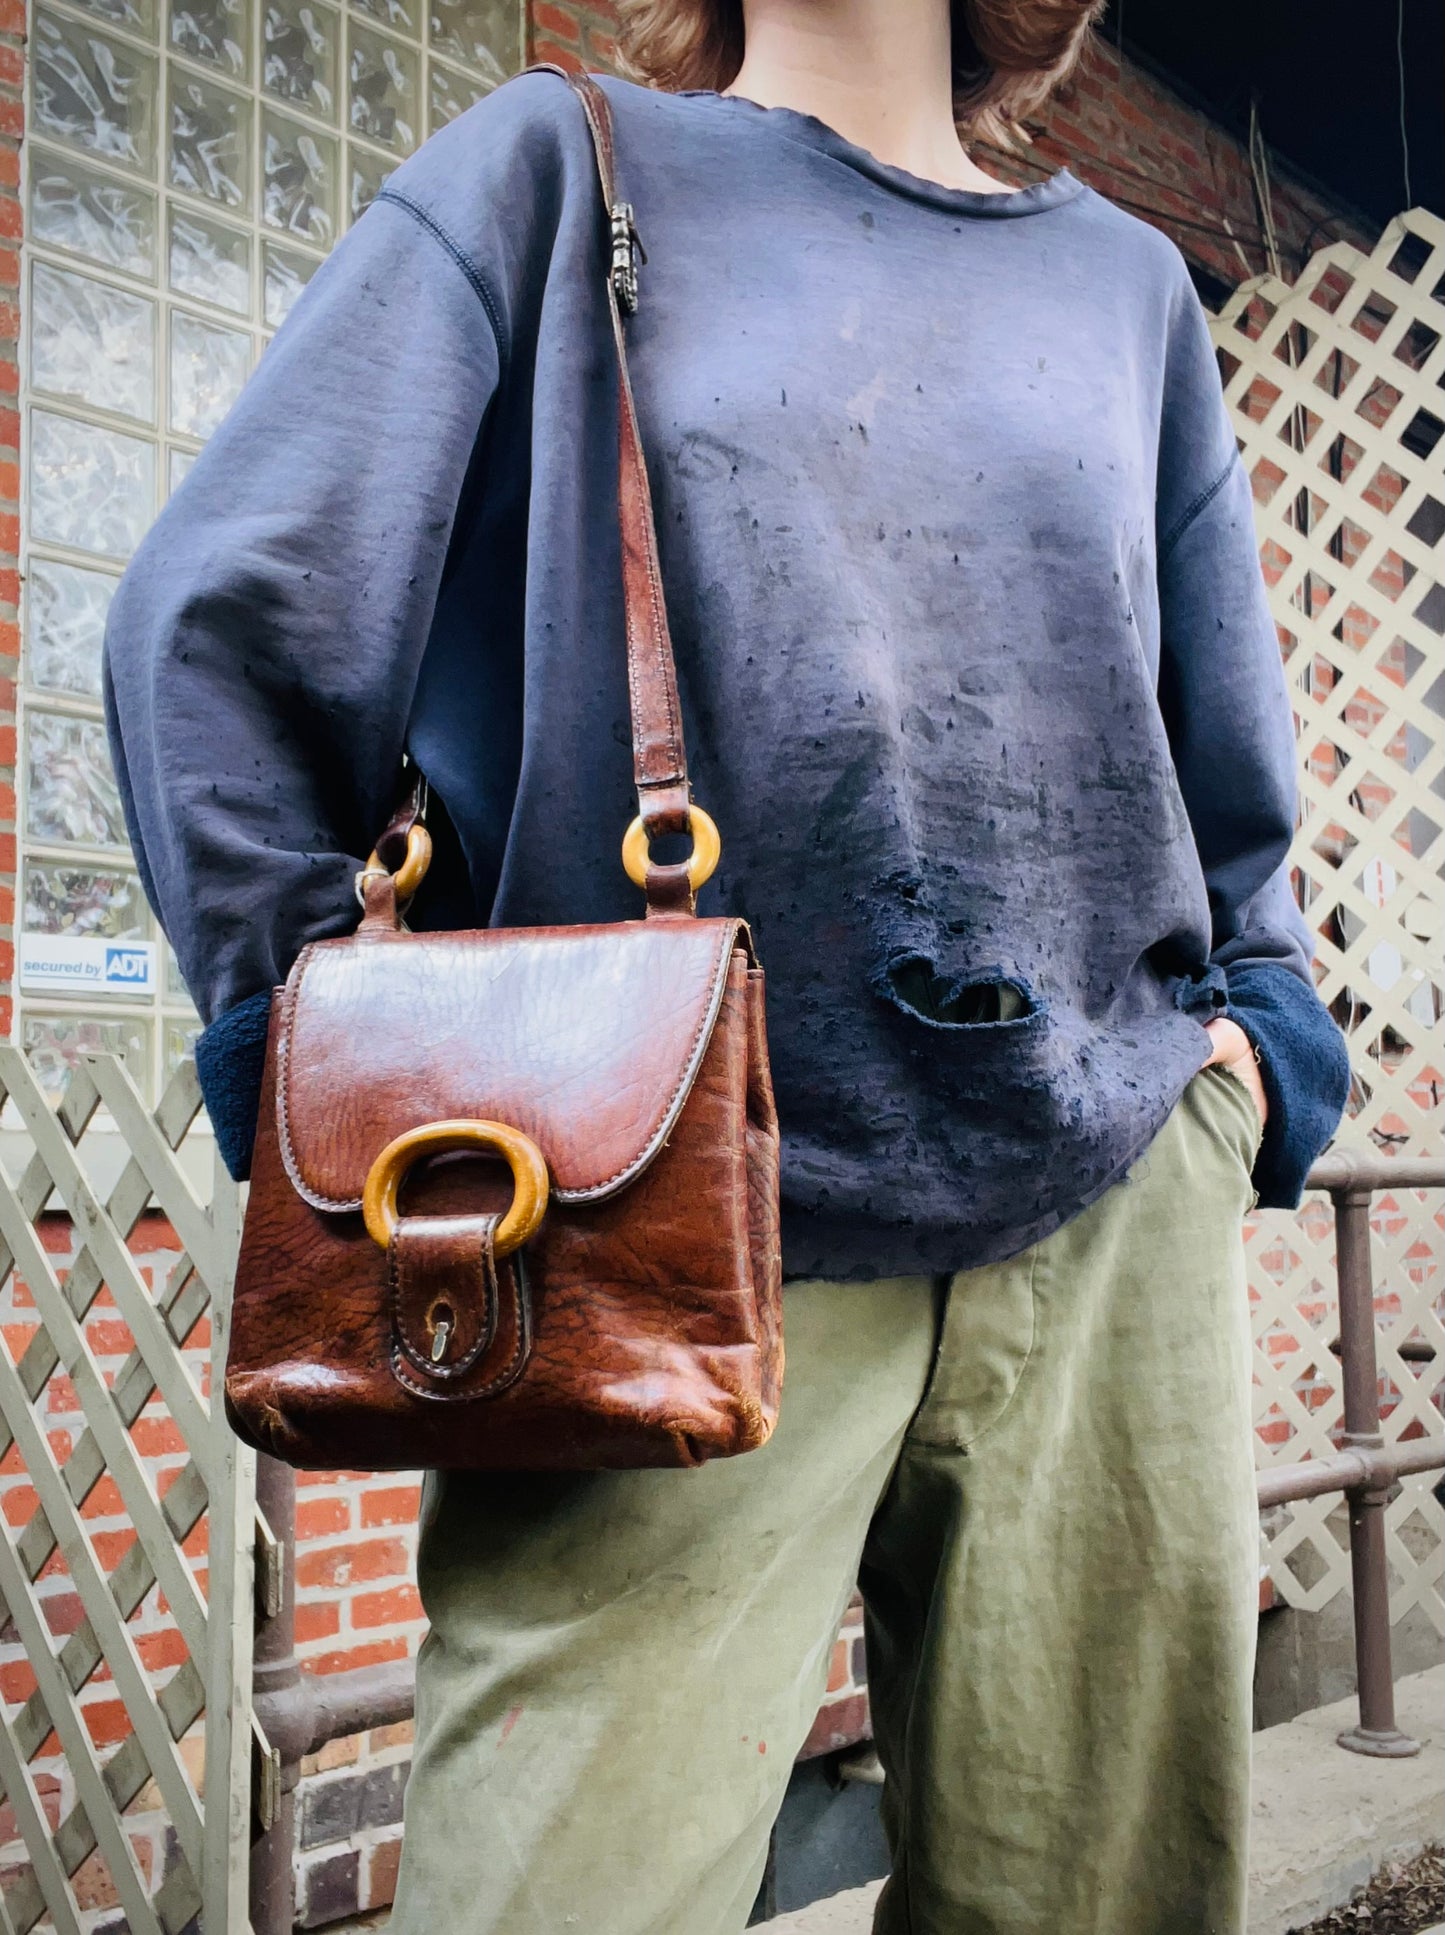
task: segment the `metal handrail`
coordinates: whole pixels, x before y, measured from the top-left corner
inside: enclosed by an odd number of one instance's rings
[[[1391,1157],[1349,1148],[1329,1151],[1310,1171],[1306,1187],[1329,1193],[1334,1207],[1344,1413],[1342,1448],[1335,1455],[1262,1469],[1256,1481],[1260,1508],[1341,1491],[1348,1499],[1360,1722],[1337,1737],[1341,1747],[1376,1758],[1418,1754],[1421,1745],[1398,1729],[1395,1712],[1384,1513],[1402,1475],[1445,1467],[1445,1440],[1409,1440],[1386,1446],[1380,1428],[1370,1208],[1376,1191],[1445,1188],[1445,1161]],[[335,1738],[405,1720],[414,1712],[414,1662],[402,1660],[322,1676],[303,1673],[294,1651],[295,1478],[292,1469],[262,1455],[257,1458],[257,1509],[282,1560],[271,1602],[261,1613],[255,1646],[254,1711],[272,1757],[271,1778],[257,1786],[272,1795],[251,1853],[251,1922],[256,1935],[290,1935],[294,1918],[294,1797],[301,1759]]]
[[[1386,1157],[1371,1149],[1342,1148],[1329,1151],[1311,1170],[1306,1186],[1328,1192],[1334,1207],[1344,1425],[1340,1451],[1332,1457],[1264,1469],[1259,1475],[1258,1490],[1262,1507],[1342,1490],[1348,1500],[1359,1721],[1337,1737],[1342,1748],[1369,1756],[1393,1758],[1417,1755],[1421,1744],[1401,1731],[1396,1723],[1384,1514],[1402,1475],[1445,1467],[1445,1441],[1409,1440],[1386,1446],[1381,1433],[1370,1212],[1376,1191],[1445,1188],[1445,1160]]]

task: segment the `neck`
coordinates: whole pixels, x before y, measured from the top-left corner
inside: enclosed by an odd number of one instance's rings
[[[959,140],[953,116],[951,53],[951,8],[948,0],[761,0],[744,0],[745,52],[739,72],[726,92],[768,107],[784,107],[812,115],[883,162],[948,186],[990,192],[1002,187],[969,159]]]

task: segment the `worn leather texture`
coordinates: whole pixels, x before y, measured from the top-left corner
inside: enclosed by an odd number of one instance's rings
[[[283,1153],[277,1080],[284,1030],[309,1025],[319,1040],[330,1020],[309,1015],[346,977],[310,974],[317,954],[375,956],[374,944],[354,937],[309,949],[273,1006],[265,1092],[232,1311],[225,1384],[226,1415],[245,1441],[296,1466],[369,1469],[687,1466],[762,1444],[777,1417],[782,1368],[777,1126],[766,1057],[762,971],[752,966],[738,922],[684,920],[562,930],[588,959],[615,947],[620,991],[631,994],[636,931],[687,942],[697,928],[729,942],[717,1013],[669,1132],[623,1185],[585,1200],[554,1193],[539,1233],[522,1251],[491,1266],[485,1227],[511,1199],[506,1166],[469,1156],[442,1156],[414,1171],[402,1193],[399,1234],[387,1254],[367,1235],[359,1210],[319,1208],[295,1188]],[[391,1132],[431,1119],[437,1074],[400,1090],[394,1063],[373,1067],[372,1040],[396,1030],[422,1061],[424,1036],[399,980],[393,1011],[372,1004],[366,1026],[308,1076],[308,1120],[323,1120],[330,1096],[338,1126],[329,1143],[336,1174],[362,1175]],[[567,1104],[550,1106],[545,1079],[518,1082],[517,1103],[551,1168],[591,1175],[610,1161],[567,1170],[586,1146],[587,1108],[576,1069],[568,1068]],[[489,1112],[500,1115],[483,998],[470,1012],[458,991],[446,1041],[449,1108],[471,1071]],[[518,978],[506,1054],[545,1070],[557,998],[540,984],[532,1001]],[[636,1154],[642,1129],[661,1114],[688,1063],[686,1056],[633,1063],[637,1102],[619,1150]],[[516,933],[401,938],[395,953],[410,958],[441,942],[515,961]],[[461,1327],[447,1365],[428,1364],[426,1307],[441,1297]],[[596,1058],[599,1120],[612,1102],[619,1063],[606,1051]],[[588,983],[579,1002],[603,1045],[608,1031]],[[491,992],[495,1015],[497,981],[475,976],[467,986]],[[707,960],[685,944],[678,959]]]
[[[779,1141],[766,1044],[763,978],[740,920],[697,918],[686,864],[647,865],[645,920],[596,926],[411,935],[400,923],[393,874],[425,809],[426,784],[416,773],[360,884],[364,914],[356,935],[306,947],[272,1005],[260,1115],[230,1325],[224,1399],[231,1425],[255,1447],[297,1466],[380,1469],[689,1466],[761,1445],[777,1418],[782,1369]],[[653,508],[628,375],[618,285],[605,286],[617,354],[619,393],[618,501],[635,787],[648,836],[688,830],[690,797],[676,675],[660,576]],[[550,1197],[541,1224],[520,1251],[496,1254],[513,1184],[506,1164],[475,1152],[435,1155],[407,1172],[385,1248],[369,1233],[361,1210],[366,1179],[380,1153],[408,1131],[455,1121],[500,1123],[529,1137],[545,1162]],[[594,82],[568,73],[592,129],[607,220],[625,258],[632,216],[615,199],[609,106]]]
[[[295,1187],[319,1207],[358,1208],[370,1160],[395,1136],[428,1122],[459,1117],[500,1119],[532,1136],[547,1157],[553,1194],[568,1198],[601,1197],[625,1185],[668,1131],[696,1072],[716,1017],[740,925],[733,919],[626,922],[594,927],[413,934],[364,926],[352,941],[307,949],[282,995],[277,1097],[283,1158]]]

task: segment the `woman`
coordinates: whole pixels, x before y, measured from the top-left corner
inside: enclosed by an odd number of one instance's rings
[[[419,1658],[418,1735],[395,1929],[715,1935],[744,1926],[791,1763],[818,1705],[836,1626],[861,1568],[892,1869],[876,1924],[890,1935],[1219,1935],[1242,1925],[1256,1537],[1241,1218],[1252,1199],[1290,1207],[1344,1104],[1345,1052],[1315,993],[1285,860],[1295,814],[1291,720],[1239,465],[1202,316],[1177,251],[1067,175],[1012,191],[979,170],[958,137],[1034,107],[1071,67],[1097,7],[1087,0],[697,0],[636,0],[620,9],[633,70],[668,91],[609,81],[622,182],[649,254],[630,350],[655,489],[696,791],[726,836],[718,903],[750,917],[769,973],[772,1058],[782,1120],[788,1376],[782,1423],[764,1451],[695,1472],[427,1479],[419,1571],[431,1629]],[[638,911],[614,855],[630,807],[615,516],[615,387],[601,279],[606,246],[588,134],[571,91],[541,73],[505,86],[408,161],[322,270],[132,566],[113,607],[107,665],[116,760],[147,885],[208,1026],[198,1057],[222,1149],[245,1172],[269,992],[305,942],[349,926],[352,877],[390,811],[404,747],[426,772],[451,828],[416,918],[437,925],[620,919]]]

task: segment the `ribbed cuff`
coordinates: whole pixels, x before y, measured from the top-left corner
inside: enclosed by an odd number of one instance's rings
[[[263,1078],[272,993],[265,990],[219,1015],[200,1035],[195,1048],[197,1071],[219,1150],[230,1174],[239,1182],[249,1176]]]
[[[1346,1040],[1312,987],[1286,968],[1260,964],[1229,970],[1224,1015],[1238,1023],[1258,1049],[1269,1113],[1253,1176],[1260,1207],[1294,1209],[1299,1205],[1308,1171],[1337,1130],[1349,1092],[1351,1075]]]

